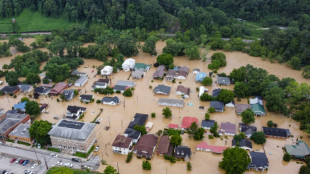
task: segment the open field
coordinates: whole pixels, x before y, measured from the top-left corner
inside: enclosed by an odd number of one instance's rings
[[[22,13],[18,16],[15,16],[11,18],[5,18],[0,20],[0,33],[10,33],[12,32],[12,28],[11,19],[15,17],[18,27],[18,32],[25,32],[44,31],[50,31],[58,29],[65,29],[69,27],[69,26],[74,23],[71,23],[63,17],[62,16],[58,17],[47,17],[37,11],[38,12],[33,12],[29,9],[24,9]]]
[[[143,159],[138,159],[134,156],[132,160],[129,164],[125,163],[126,156],[113,153],[111,145],[118,134],[123,134],[127,126],[132,119],[135,113],[143,113],[147,114],[156,113],[156,118],[149,117],[148,121],[154,122],[154,126],[150,132],[154,133],[165,128],[170,123],[178,124],[180,125],[184,116],[190,116],[198,118],[200,125],[205,113],[209,106],[209,102],[203,102],[199,101],[195,88],[201,86],[194,79],[194,74],[190,71],[189,75],[186,80],[176,80],[176,84],[165,80],[161,81],[155,80],[152,83],[152,75],[156,69],[152,67],[146,74],[144,78],[139,80],[135,80],[136,85],[133,97],[126,98],[119,94],[113,94],[120,98],[121,104],[116,106],[109,106],[101,104],[92,103],[88,104],[80,103],[78,96],[69,102],[56,102],[56,96],[50,97],[41,96],[37,101],[40,103],[49,103],[48,109],[49,114],[42,114],[39,119],[47,120],[54,123],[58,120],[53,120],[53,116],[61,116],[65,114],[68,105],[76,105],[88,108],[82,121],[91,122],[96,116],[102,107],[103,111],[100,117],[102,120],[100,124],[96,126],[97,138],[100,150],[94,154],[105,160],[116,168],[118,166],[121,174],[133,174],[137,173],[152,174],[157,174],[176,173],[180,174],[197,173],[204,173],[221,174],[225,172],[218,167],[218,162],[222,159],[222,155],[218,155],[207,152],[196,151],[195,147],[201,141],[195,141],[186,134],[182,135],[183,140],[181,144],[191,147],[193,154],[190,161],[193,167],[191,172],[186,171],[186,162],[178,161],[174,165],[160,156],[154,155],[151,161],[152,167],[152,171],[143,171],[141,166]],[[253,144],[253,149],[261,151],[264,149],[269,160],[269,168],[268,173],[276,174],[279,173],[297,173],[301,165],[293,161],[288,163],[282,161],[283,154],[282,147],[286,144],[292,144],[296,139],[303,135],[303,141],[310,143],[309,135],[299,130],[299,123],[291,119],[278,114],[267,112],[267,115],[263,117],[256,117],[256,121],[253,125],[258,127],[258,130],[265,126],[268,120],[273,120],[281,128],[288,128],[294,136],[293,138],[283,139],[268,138],[264,146]],[[225,52],[227,59],[227,66],[219,69],[219,72],[229,73],[233,69],[247,64],[266,69],[270,74],[274,74],[280,78],[287,77],[295,78],[297,82],[301,82],[310,83],[310,80],[303,79],[300,71],[293,70],[284,65],[276,64],[238,52]],[[163,98],[163,96],[154,95],[152,91],[149,87],[155,88],[158,84],[163,84],[171,86],[171,94],[165,98],[181,99],[181,96],[176,96],[176,88],[180,83],[186,87],[190,87],[192,92],[189,99],[185,99],[185,108],[172,108],[172,119],[166,119],[161,115],[163,107],[157,105],[158,98]],[[92,83],[102,77],[96,75],[95,67],[100,65],[104,62],[92,59],[84,59],[85,63],[77,69],[79,71],[88,73],[89,81],[82,87],[70,87],[74,89],[82,89],[80,93],[95,94],[95,100],[100,99],[105,95],[96,94],[90,91]],[[241,117],[237,116],[233,108],[226,108],[225,112],[221,113],[212,113],[210,119],[214,119],[219,123],[228,121],[237,124],[241,122]],[[201,71],[210,72],[207,66],[210,60],[203,62],[199,60],[189,61],[187,57],[175,57],[174,64],[178,66],[183,65],[189,66],[191,70],[199,67]],[[0,97],[2,108],[9,109],[22,98],[25,94],[18,94],[16,99],[9,96],[4,96]],[[232,136],[228,136],[228,139],[208,139],[209,132],[207,132],[203,141],[212,145],[231,146]],[[156,62],[156,58],[144,53],[140,53],[134,57],[137,63],[141,63],[152,64]],[[121,71],[111,76],[112,82],[113,86],[117,80],[127,80],[131,72]],[[209,95],[214,88],[224,88],[233,89],[233,85],[227,86],[219,86],[214,83],[209,88]],[[157,42],[157,52],[161,53],[165,43],[163,42]],[[10,61],[13,57],[0,59],[0,68],[5,63]],[[105,167],[101,165],[98,171],[102,172]],[[247,174],[257,173],[254,171],[246,171]],[[236,103],[247,103],[246,99]],[[198,106],[204,106],[205,110],[200,110]],[[104,130],[105,126],[110,126],[110,130]],[[190,102],[194,106],[188,106]],[[210,52],[208,57],[214,53]]]

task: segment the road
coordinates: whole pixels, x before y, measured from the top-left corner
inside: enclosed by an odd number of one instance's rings
[[[71,163],[73,164],[73,168],[80,169],[81,169],[81,165],[89,165],[91,171],[94,171],[98,169],[99,157],[94,157],[92,158],[88,161],[84,160],[84,162],[80,163],[74,162],[72,161],[70,156],[59,154],[57,153],[58,157],[56,158],[50,156],[51,152],[43,150],[35,149],[36,148],[27,149],[23,149],[6,145],[0,145],[0,150],[1,156],[5,156],[9,159],[7,161],[12,158],[18,158],[27,159],[31,162],[36,162],[38,158],[38,160],[42,163],[36,168],[31,170],[33,173],[38,174],[42,174],[46,173],[47,169],[47,167],[49,168],[55,166],[56,161],[59,161],[63,163]],[[2,166],[8,168],[4,168],[0,167],[0,169],[4,169],[9,170],[15,168],[14,166]],[[20,170],[22,171],[14,172],[18,174],[19,174],[23,173],[25,169]],[[45,163],[44,161],[46,161],[46,165]]]

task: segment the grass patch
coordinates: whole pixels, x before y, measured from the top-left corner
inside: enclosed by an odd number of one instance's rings
[[[30,144],[25,142],[19,141],[16,143],[28,146],[32,145]]]
[[[45,31],[49,31],[68,28],[72,23],[70,22],[62,16],[58,17],[47,17],[37,11],[33,12],[29,9],[27,8],[23,10],[23,12],[18,16],[11,17],[9,18],[5,18],[0,20],[0,24],[1,32],[4,33],[11,33],[12,29],[11,18],[15,18],[18,26],[18,32],[26,32]]]
[[[90,155],[93,150],[94,150],[95,146],[92,146],[88,152],[87,153],[77,152],[76,151],[75,156],[82,157],[82,158],[86,158]]]
[[[47,149],[47,150],[55,152],[58,152],[59,154],[60,150],[61,149],[50,147],[48,148]]]
[[[82,170],[77,169],[73,169],[67,168],[68,169],[74,173],[75,174],[103,174],[99,172],[95,172],[89,171],[89,172]],[[47,174],[51,174],[53,170],[57,169],[58,168],[63,168],[61,167],[53,167],[49,169],[46,173]]]
[[[5,141],[13,143],[15,141],[8,139]]]

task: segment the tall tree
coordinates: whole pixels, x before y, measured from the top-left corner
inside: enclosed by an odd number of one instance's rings
[[[52,124],[50,122],[41,120],[39,121],[34,121],[31,125],[29,129],[29,133],[31,138],[33,138],[36,142],[41,144],[43,146],[50,143],[50,138],[48,134],[48,133],[52,128]]]
[[[234,148],[229,148],[224,151],[222,161],[219,162],[219,167],[225,170],[227,174],[241,174],[245,172],[248,167],[249,163],[250,165],[251,160],[246,150],[236,147]]]

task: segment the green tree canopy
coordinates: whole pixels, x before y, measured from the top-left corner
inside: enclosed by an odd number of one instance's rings
[[[36,74],[31,72],[29,72],[26,77],[26,83],[29,84],[34,84],[42,82],[41,81],[40,77]]]
[[[157,55],[156,48],[156,43],[158,40],[158,38],[156,36],[152,35],[150,36],[146,39],[144,44],[142,48],[143,52],[150,53],[152,55]]]
[[[172,112],[170,108],[169,107],[165,107],[162,111],[162,116],[163,114],[165,118],[171,118],[172,114]]]
[[[251,109],[248,109],[244,110],[241,114],[242,118],[242,122],[246,124],[254,123],[255,121],[254,113]]]
[[[219,162],[219,167],[225,170],[227,174],[241,174],[245,172],[248,167],[249,163],[250,165],[251,160],[246,150],[236,147],[234,148],[229,148],[224,151],[222,161]]]
[[[233,101],[235,95],[234,92],[226,89],[221,89],[217,98],[218,100],[219,101],[220,101],[226,104],[227,103],[228,103],[232,101]]]
[[[181,145],[182,141],[182,137],[180,135],[176,134],[174,135],[172,135],[170,141],[171,144],[175,146],[177,146]]]
[[[18,84],[19,82],[18,78],[18,74],[17,73],[13,71],[10,71],[6,73],[5,78],[6,82],[11,86],[14,86]]]
[[[251,141],[252,140],[257,144],[264,144],[266,142],[266,138],[264,133],[259,131],[254,133],[253,133],[251,137]]]
[[[235,84],[234,88],[234,92],[237,97],[243,98],[248,96],[248,85],[247,87],[246,83],[242,82],[238,82],[238,80]]]
[[[205,77],[201,83],[201,84],[205,86],[209,86],[212,85],[213,81],[211,77]]]
[[[112,166],[110,165],[108,165],[105,169],[103,173],[104,174],[118,174],[117,170]]]
[[[31,137],[31,138],[35,139],[36,142],[41,144],[43,146],[49,143],[50,143],[50,138],[48,134],[48,133],[52,128],[52,124],[50,122],[41,120],[39,121],[35,120],[31,125],[29,129],[29,133]]]
[[[157,61],[160,65],[164,65],[164,66],[168,67],[172,64],[174,63],[174,59],[172,55],[171,54],[163,53],[157,57]]]
[[[27,102],[25,107],[26,111],[27,114],[31,115],[31,118],[32,120],[36,118],[36,116],[38,116],[39,115],[41,111],[40,110],[39,104],[35,101],[31,101]]]

